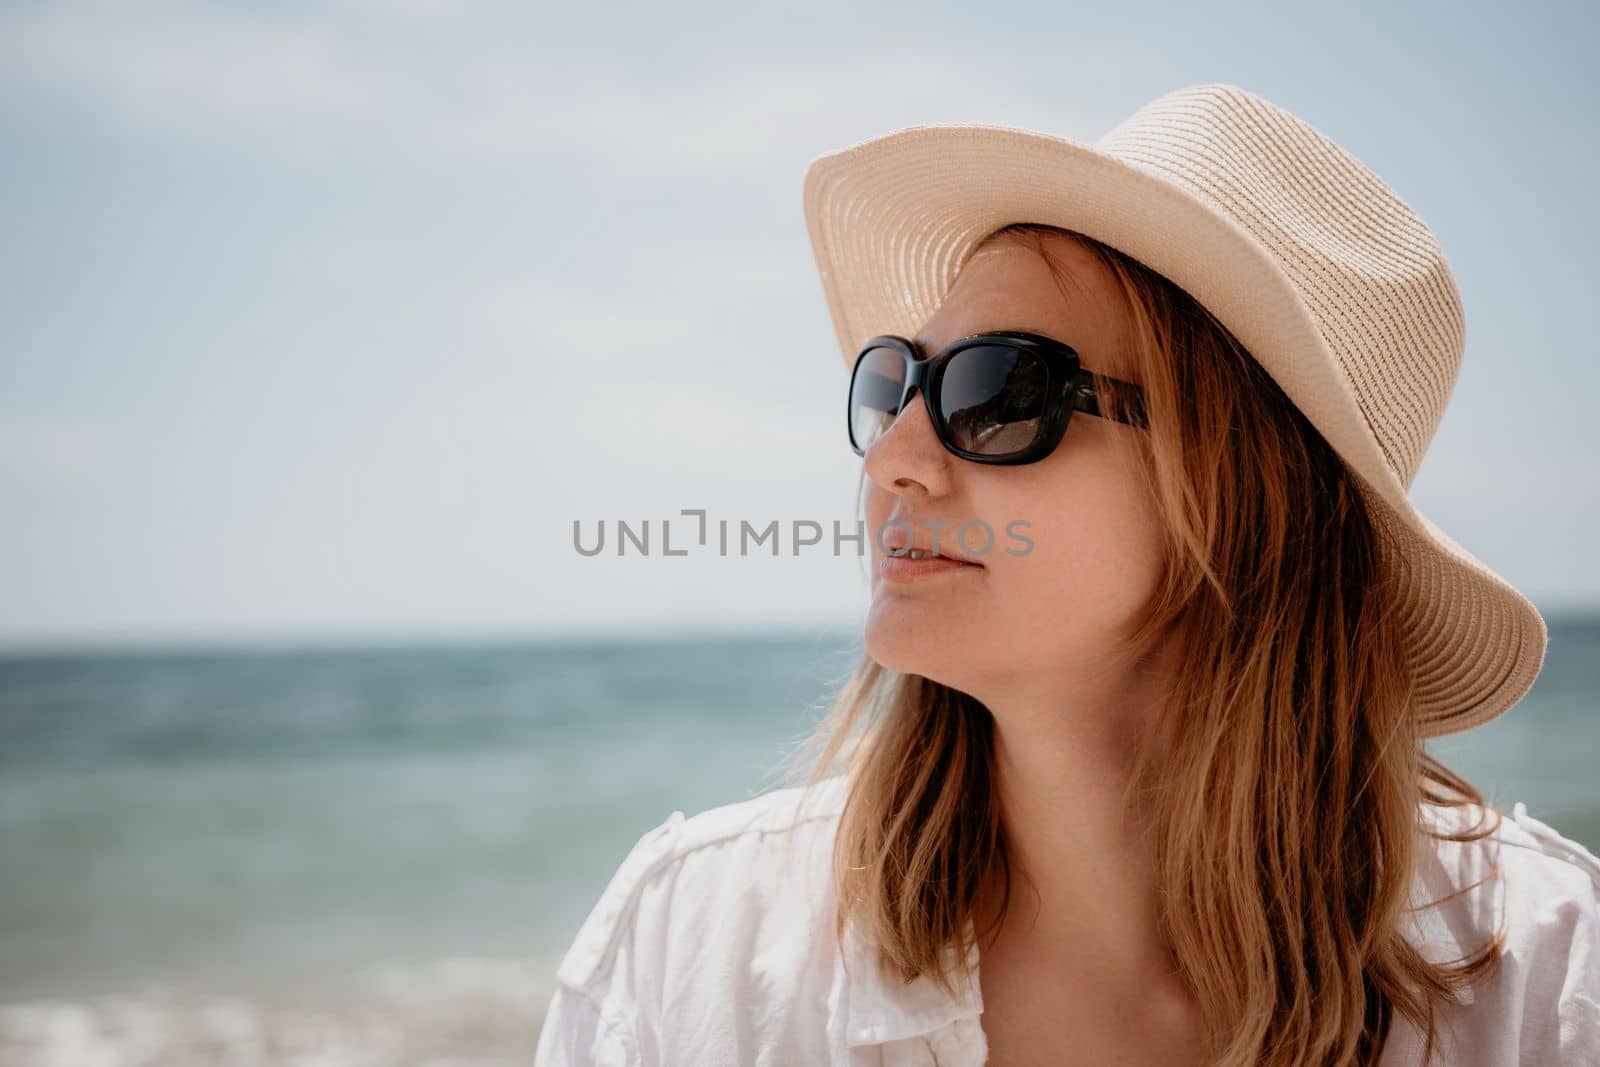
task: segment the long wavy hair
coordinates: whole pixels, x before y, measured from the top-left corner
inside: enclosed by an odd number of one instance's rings
[[[1463,842],[1492,834],[1502,814],[1479,791],[1424,750],[1395,599],[1382,564],[1386,536],[1368,491],[1237,339],[1179,286],[1123,253],[1076,231],[1019,222],[986,237],[1029,242],[1065,280],[1042,237],[1053,233],[1086,246],[1116,279],[1130,311],[1150,433],[1136,435],[1165,529],[1167,560],[1163,583],[1128,647],[1137,647],[1181,623],[1182,652],[1169,705],[1144,743],[1128,787],[1147,811],[1166,938],[1207,1023],[1216,1065],[1376,1065],[1397,1011],[1423,1033],[1425,1061],[1436,1050],[1437,1008],[1496,965],[1505,931],[1459,961],[1426,959],[1402,933],[1422,833]],[[940,952],[953,944],[966,959],[966,926],[982,886],[1003,882],[1000,917],[1011,902],[1013,872],[994,787],[993,719],[979,700],[926,678],[889,671],[864,654],[784,777],[813,786],[842,771],[849,777],[833,855],[840,946],[852,919],[878,949],[879,965],[907,982],[923,974],[953,992]],[[1420,817],[1422,803],[1481,809],[1473,827],[1439,834]]]

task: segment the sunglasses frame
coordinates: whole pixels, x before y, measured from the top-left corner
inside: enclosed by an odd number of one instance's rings
[[[913,390],[920,392],[937,437],[946,450],[963,459],[991,465],[1019,465],[1042,460],[1060,443],[1074,410],[1145,429],[1147,424],[1141,386],[1082,369],[1078,352],[1069,345],[1052,338],[1024,331],[998,330],[958,338],[932,357],[920,358],[915,343],[896,335],[881,335],[868,340],[860,350],[852,370],[847,397],[847,429],[852,449],[863,458],[867,452],[855,442],[853,394],[856,377],[867,354],[878,347],[899,350],[905,362],[904,379],[894,417],[903,412]],[[1040,354],[1048,373],[1047,404],[1034,439],[1024,448],[1001,454],[974,453],[958,447],[934,401],[948,364],[960,351],[988,344]],[[1100,411],[1100,393],[1119,395],[1121,416]]]

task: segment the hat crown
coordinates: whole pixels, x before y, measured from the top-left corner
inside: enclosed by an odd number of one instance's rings
[[[1095,142],[1094,148],[1178,187],[1234,220],[1275,260],[1299,294],[1351,386],[1360,409],[1396,477],[1409,488],[1454,387],[1464,349],[1464,319],[1459,291],[1437,240],[1415,211],[1359,160],[1297,116],[1242,88],[1213,82],[1177,90],[1145,104]]]

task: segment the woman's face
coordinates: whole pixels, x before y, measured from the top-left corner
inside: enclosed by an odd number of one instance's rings
[[[1021,671],[1061,671],[1090,666],[1137,623],[1161,576],[1163,543],[1155,502],[1132,447],[1143,430],[1076,411],[1058,447],[1044,460],[1017,466],[982,465],[953,456],[939,445],[920,391],[867,451],[865,515],[872,562],[872,601],[864,639],[871,658],[891,669],[925,677],[978,697]],[[1025,330],[1046,335],[1076,348],[1086,369],[1138,382],[1129,350],[1130,320],[1112,274],[1072,241],[1046,235],[1046,247],[1067,277],[1061,282],[1033,247],[1004,238],[988,243],[969,260],[943,304],[914,339],[929,356],[961,336],[997,329]],[[923,545],[939,521],[938,545],[977,560],[979,565],[943,569],[910,581],[884,574],[885,556],[876,533],[893,519],[902,524],[885,531],[887,544],[908,525]],[[971,526],[964,545],[955,542],[957,528],[976,519],[993,531],[994,543],[985,554],[983,526]]]

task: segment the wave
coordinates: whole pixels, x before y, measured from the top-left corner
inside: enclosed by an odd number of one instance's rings
[[[31,1067],[490,1067],[527,1066],[536,1047],[540,1024],[554,986],[553,963],[452,956],[420,965],[375,967],[342,981],[319,983],[316,988],[243,996],[155,983],[138,990],[74,999],[40,999],[0,1004],[0,1064]]]

